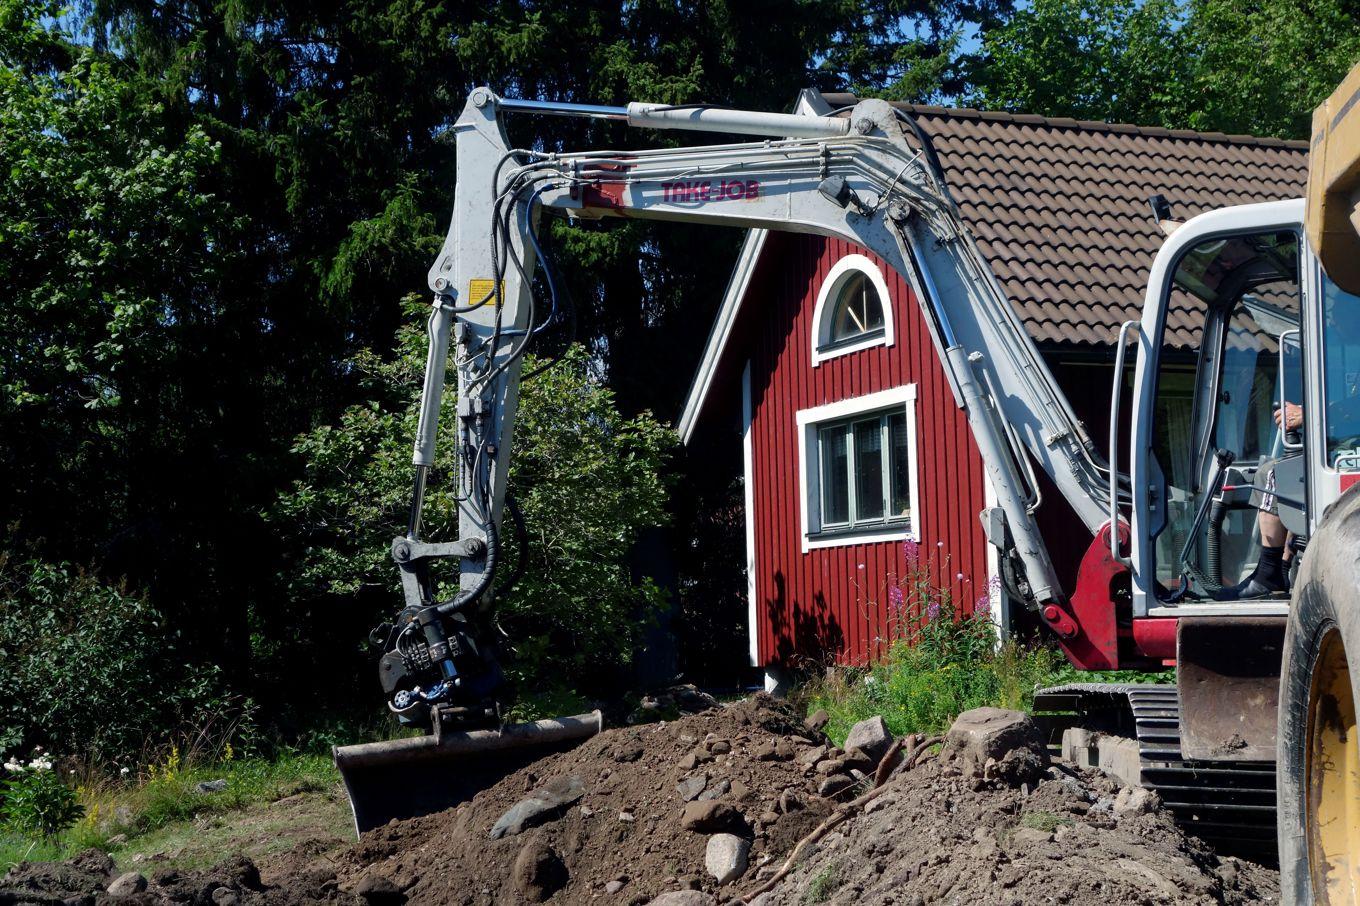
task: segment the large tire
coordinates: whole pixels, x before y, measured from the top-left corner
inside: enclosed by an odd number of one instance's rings
[[[1345,495],[1325,516],[1322,525],[1311,541],[1299,574],[1284,643],[1279,713],[1277,780],[1278,836],[1283,901],[1298,906],[1360,904],[1360,745],[1355,726],[1355,702],[1360,699],[1360,524],[1360,491],[1360,487]],[[1349,669],[1348,652],[1359,669]]]

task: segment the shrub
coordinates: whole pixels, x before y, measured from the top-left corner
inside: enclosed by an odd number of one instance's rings
[[[855,722],[878,713],[896,735],[941,732],[960,712],[986,705],[1023,709],[1030,707],[1034,689],[1052,675],[1060,655],[1046,648],[1025,649],[1011,641],[999,646],[995,625],[991,622],[985,595],[967,607],[958,607],[948,589],[933,583],[934,564],[919,558],[919,549],[908,541],[908,570],[900,580],[890,581],[887,593],[890,635],[888,652],[880,661],[866,668],[833,670],[810,685],[805,693],[812,709],[824,708],[832,718],[826,732],[840,742]]]
[[[21,746],[45,745],[48,749],[72,755],[98,754],[107,757],[140,753],[148,743],[227,707],[215,668],[192,668],[175,656],[173,632],[163,624],[145,598],[70,565],[0,553],[0,745],[11,752]]]
[[[631,577],[627,557],[641,530],[664,522],[667,489],[662,470],[674,442],[672,432],[646,413],[628,420],[619,413],[611,391],[592,374],[592,361],[580,346],[570,348],[560,362],[522,385],[509,486],[520,504],[529,537],[527,568],[512,592],[500,601],[498,617],[517,655],[506,669],[522,688],[563,696],[599,680],[629,660],[664,593],[649,579]],[[398,355],[389,363],[368,355],[353,363],[370,385],[371,401],[345,409],[337,422],[299,436],[293,450],[303,461],[305,474],[268,515],[296,552],[289,577],[294,597],[330,614],[350,614],[348,625],[327,624],[327,632],[345,632],[350,646],[402,605],[398,573],[388,554],[392,537],[404,530],[411,487],[410,444],[415,432],[426,345],[422,332],[411,325],[400,331]],[[423,536],[437,540],[457,537],[457,507],[451,492],[456,396],[451,369],[441,417],[441,442],[423,517]],[[506,575],[518,560],[518,545],[507,517],[502,535]],[[281,631],[277,615],[257,622]],[[529,356],[526,373],[539,365]]]
[[[35,757],[26,764],[12,758],[3,765],[7,775],[0,804],[0,817],[7,829],[27,836],[48,839],[73,826],[80,818],[84,811],[77,801],[77,793],[62,782],[54,768],[51,756],[35,753]]]

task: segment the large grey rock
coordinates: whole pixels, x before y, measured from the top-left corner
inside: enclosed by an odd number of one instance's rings
[[[751,844],[748,840],[729,833],[720,833],[710,837],[707,843],[705,858],[705,868],[719,885],[725,885],[741,877],[746,872]]]
[[[1120,789],[1114,801],[1112,812],[1118,817],[1127,817],[1154,812],[1160,805],[1160,798],[1157,793],[1149,789],[1141,787],[1125,787]]]
[[[708,782],[707,774],[699,773],[684,779],[676,784],[676,790],[680,795],[683,801],[691,801],[699,797],[704,791]]]
[[[647,906],[713,906],[716,902],[713,896],[697,890],[681,890],[663,893],[651,900]]]
[[[989,779],[1001,779],[1016,785],[1036,780],[1049,767],[1049,758],[1044,738],[1029,717],[1022,712],[991,707],[982,707],[965,712],[958,717],[946,736],[942,755],[958,759],[965,771]]]
[[[138,872],[130,871],[119,876],[108,885],[107,892],[111,897],[122,897],[131,896],[145,891],[147,886],[147,879]]]
[[[496,822],[490,832],[491,839],[497,839],[518,834],[529,828],[557,818],[573,803],[580,799],[585,791],[584,782],[576,775],[554,778],[533,793],[510,808]]]
[[[854,724],[846,740],[844,748],[847,752],[857,748],[866,755],[876,764],[884,756],[894,740],[882,717],[877,715]]]
[[[731,805],[725,802],[714,800],[688,802],[682,811],[680,822],[683,829],[700,833],[713,833],[745,830],[745,821],[741,813]]]
[[[228,783],[227,779],[216,779],[212,780],[199,782],[196,786],[196,790],[201,793],[212,793],[221,792],[227,789]]]

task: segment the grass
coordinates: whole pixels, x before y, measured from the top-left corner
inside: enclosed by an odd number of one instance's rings
[[[804,904],[819,904],[827,901],[841,886],[840,870],[838,864],[832,864],[821,871],[810,881],[804,896]]]
[[[90,847],[105,849],[115,855],[141,850],[159,853],[175,836],[186,838],[211,828],[211,818],[304,793],[332,790],[340,783],[329,755],[285,753],[273,759],[228,759],[213,764],[183,765],[175,749],[158,764],[146,768],[135,782],[127,783],[106,779],[83,782],[77,787],[85,816],[73,827],[51,839],[37,840],[0,832],[0,873],[19,861],[65,858]],[[198,789],[199,782],[225,779],[227,787],[219,792],[203,792]]]

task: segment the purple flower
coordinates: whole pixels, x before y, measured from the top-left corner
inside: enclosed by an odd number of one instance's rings
[[[937,602],[932,602],[927,609],[927,619],[930,621],[934,621],[939,617],[940,611],[940,604]]]
[[[920,545],[918,541],[908,539],[902,543],[902,551],[906,559],[910,563],[914,563],[918,561],[920,554]]]
[[[990,609],[990,599],[989,595],[985,594],[978,597],[974,603],[973,614],[977,615],[989,613]]]
[[[889,590],[888,595],[890,606],[895,610],[901,609],[904,604],[904,594],[902,590],[899,586],[892,586]]]

